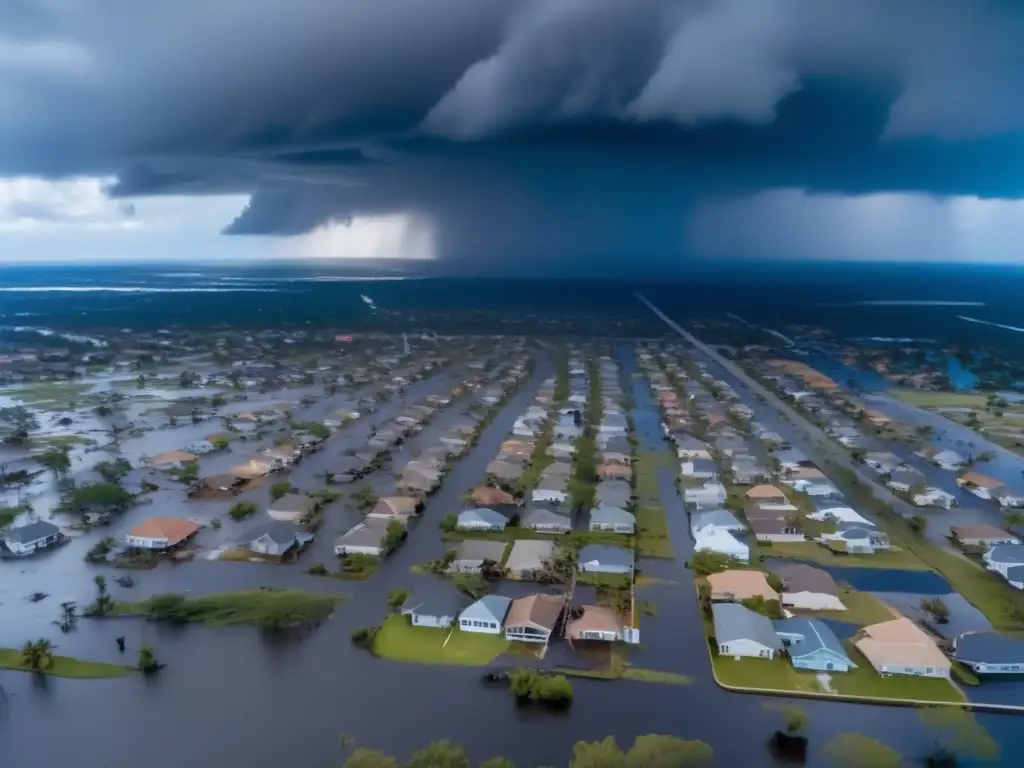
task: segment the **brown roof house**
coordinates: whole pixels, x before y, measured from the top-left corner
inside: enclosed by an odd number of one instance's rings
[[[832,610],[841,611],[846,609],[840,598],[840,588],[830,574],[821,569],[803,564],[791,564],[773,569],[783,584],[781,599],[783,605],[790,608],[816,611],[821,610]]]
[[[865,627],[859,632],[854,644],[880,675],[906,675],[945,678],[950,678],[951,662],[927,633],[922,630],[908,618],[903,617]]]
[[[592,640],[610,642],[623,641],[625,636],[623,624],[618,614],[607,606],[587,605],[579,609],[571,609],[572,616],[579,614],[577,618],[569,620],[566,627],[566,637],[572,641],[581,641]]]
[[[779,595],[769,584],[764,572],[752,570],[740,570],[736,569],[711,574],[706,578],[711,588],[711,599],[717,601],[741,601],[761,597],[766,600],[779,600]]]
[[[535,643],[546,643],[554,630],[565,606],[565,597],[558,595],[537,594],[513,600],[505,620],[505,635],[508,640]]]
[[[797,508],[790,504],[784,492],[772,485],[762,484],[751,488],[745,493],[746,498],[763,507],[771,508],[775,507],[794,510]]]
[[[961,545],[991,547],[1003,544],[1020,544],[1021,540],[1008,532],[990,524],[954,526],[950,530],[952,535]]]
[[[977,472],[969,471],[957,478],[957,483],[964,489],[978,497],[986,500],[990,500],[996,498],[997,492],[1004,488],[1004,484],[1000,481]]]
[[[615,478],[628,480],[632,478],[632,468],[628,465],[605,463],[597,466],[597,473],[600,478]]]
[[[493,478],[500,484],[507,487],[513,486],[523,474],[523,467],[511,462],[502,460],[494,460],[489,463],[486,468],[486,473]]]
[[[388,496],[379,498],[369,514],[376,517],[407,518],[416,514],[419,506],[419,502],[416,498],[407,496]]]
[[[514,504],[515,500],[512,495],[498,488],[490,486],[481,486],[474,489],[471,495],[473,503],[479,506],[487,507],[491,507]]]
[[[164,470],[178,468],[182,466],[186,463],[197,459],[196,455],[185,451],[177,450],[172,450],[152,456],[149,462],[151,467]]]
[[[129,547],[154,550],[163,550],[179,545],[195,534],[199,529],[199,525],[193,521],[182,518],[168,517],[152,517],[132,529],[126,538],[126,542]]]

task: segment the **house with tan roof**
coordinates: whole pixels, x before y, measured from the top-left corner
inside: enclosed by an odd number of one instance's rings
[[[739,602],[757,597],[761,597],[766,600],[779,600],[779,595],[769,584],[765,573],[761,571],[736,569],[723,571],[719,573],[711,574],[706,578],[711,588],[711,599],[715,601]]]
[[[199,529],[199,525],[193,521],[182,518],[168,517],[152,517],[132,529],[126,538],[126,543],[130,547],[153,550],[163,550],[179,545],[195,534]]]
[[[1004,530],[990,524],[977,524],[973,525],[952,526],[950,530],[952,536],[962,545],[990,547],[1003,544],[1010,545],[1021,544],[1020,539]]]
[[[751,488],[745,493],[745,497],[759,504],[788,504],[788,500],[784,492],[772,485],[762,484]]]
[[[1002,482],[993,478],[974,471],[969,471],[957,478],[957,484],[965,490],[982,499],[989,500],[996,498],[996,493],[1005,486]]]
[[[571,614],[578,617],[568,621],[565,634],[570,641],[578,641],[593,640],[609,642],[623,641],[625,636],[623,624],[619,615],[609,607],[594,605],[586,605],[579,609],[573,609]]]
[[[483,507],[492,507],[515,504],[515,500],[512,495],[498,488],[490,486],[480,486],[473,490],[471,496],[473,504]]]
[[[781,600],[783,606],[791,608],[807,610],[830,610],[841,611],[847,609],[840,598],[840,588],[831,575],[827,571],[804,564],[798,563],[778,567],[773,569],[783,584]]]
[[[930,636],[907,617],[900,618],[865,627],[858,633],[854,645],[867,659],[880,675],[906,675],[943,678],[950,678],[951,662],[937,646]]]
[[[507,639],[523,642],[546,643],[554,630],[565,606],[565,598],[559,595],[535,594],[529,596],[513,600],[505,619],[505,635]]]
[[[152,456],[149,462],[150,466],[157,469],[165,470],[179,468],[188,462],[197,460],[197,456],[191,453],[180,450],[172,450]]]
[[[420,502],[416,498],[407,496],[389,496],[379,498],[377,502],[371,510],[370,514],[380,517],[406,518],[416,514]]]

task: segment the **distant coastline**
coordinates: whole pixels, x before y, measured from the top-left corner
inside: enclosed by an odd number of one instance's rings
[[[1024,328],[988,321],[961,315],[956,316],[962,320],[973,323],[985,325],[1008,330],[1015,332],[1024,333]]]

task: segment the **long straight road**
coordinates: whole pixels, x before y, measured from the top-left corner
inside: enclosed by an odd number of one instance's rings
[[[918,513],[917,509],[895,495],[887,488],[878,483],[876,477],[866,471],[864,467],[855,462],[849,454],[821,429],[807,420],[804,416],[740,368],[735,362],[728,359],[693,335],[669,317],[638,291],[635,296],[671,328],[703,354],[706,358],[719,366],[729,384],[736,384],[761,398],[783,416],[801,433],[809,448],[831,460],[834,464],[855,473],[861,483],[867,487],[875,498],[891,506],[898,514],[907,517]]]

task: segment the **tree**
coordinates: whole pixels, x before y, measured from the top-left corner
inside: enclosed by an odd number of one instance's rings
[[[624,754],[614,738],[610,736],[601,741],[590,742],[580,741],[574,745],[571,759],[568,768],[625,768]]]
[[[405,602],[411,593],[411,590],[404,588],[397,588],[389,591],[387,599],[388,606],[393,609],[399,609]]]
[[[921,602],[921,608],[933,616],[937,624],[944,624],[949,622],[949,610],[947,605],[938,596],[930,600],[924,598]]]
[[[934,732],[934,745],[930,757],[933,761],[946,760],[957,757],[964,757],[979,761],[995,760],[1000,754],[1000,746],[977,720],[970,711],[956,707],[933,706],[919,710],[919,717],[926,726]]]
[[[909,521],[910,528],[917,533],[921,533],[926,529],[927,523],[927,518],[919,514],[911,517]]]
[[[442,518],[439,524],[440,529],[445,532],[449,532],[454,531],[457,525],[458,521],[457,515],[453,513],[449,513]]]
[[[462,747],[446,739],[432,742],[425,747],[416,751],[405,765],[405,768],[470,768],[470,762]]]
[[[252,500],[240,500],[229,508],[228,513],[229,517],[236,521],[242,520],[254,514],[258,509],[257,505]]]
[[[515,768],[514,763],[505,757],[498,756],[487,759],[478,768]]]
[[[24,443],[29,437],[30,433],[38,430],[40,425],[36,416],[28,409],[21,405],[15,406],[0,408],[0,436],[5,442],[16,443]]]
[[[100,462],[94,466],[94,470],[109,483],[116,483],[128,473],[131,469],[131,463],[122,458],[116,459],[117,460]]]
[[[55,648],[49,640],[42,638],[36,641],[26,641],[21,650],[22,665],[27,669],[41,673],[52,668],[54,664],[54,656],[53,652]]]
[[[901,755],[895,750],[879,741],[855,732],[851,732],[838,735],[828,742],[824,751],[831,763],[842,768],[863,768],[868,765],[874,768],[900,768],[902,761]]]
[[[928,439],[933,435],[934,431],[933,427],[929,425],[920,425],[915,428],[915,432],[923,439]]]
[[[270,487],[270,495],[273,500],[277,500],[292,492],[293,488],[289,482],[285,481],[272,484]]]
[[[156,660],[152,647],[144,643],[139,646],[138,668],[144,672],[154,672],[159,666]]]
[[[359,509],[364,510],[373,507],[376,503],[378,498],[370,486],[366,484],[362,484],[352,492],[351,497]]]
[[[977,455],[975,459],[976,462],[989,462],[995,459],[995,453],[991,451],[983,451]]]
[[[569,581],[577,571],[578,563],[578,551],[568,547],[560,546],[554,553],[545,563],[546,569],[550,577],[559,581]]]
[[[107,591],[107,583],[104,575],[100,574],[94,577],[93,581],[97,588],[97,597],[94,603],[87,611],[88,615],[99,616],[105,616],[113,607],[113,600]]]
[[[406,536],[406,528],[399,520],[390,520],[387,525],[383,542],[383,547],[385,551],[389,551],[396,547],[401,540]]]
[[[806,710],[799,706],[793,705],[784,705],[779,710],[784,722],[786,733],[793,735],[797,734],[804,730],[807,724],[808,716]]]
[[[398,762],[392,757],[378,750],[363,748],[357,748],[348,758],[343,764],[341,768],[399,768]]]
[[[744,564],[722,553],[709,550],[699,550],[690,558],[690,566],[697,576],[705,576],[727,570],[731,568],[742,568]]]
[[[75,511],[83,511],[91,507],[97,507],[112,511],[123,511],[133,502],[133,496],[119,486],[113,483],[96,483],[81,486],[75,489],[68,503],[69,507]]]
[[[64,447],[62,448],[52,448],[36,456],[37,462],[42,466],[50,470],[58,480],[62,478],[70,468],[71,464],[68,448]]]
[[[668,735],[641,735],[636,738],[632,747],[624,754],[624,768],[689,768],[693,766],[707,766],[711,764],[713,750],[707,743],[697,740],[687,740]]]
[[[213,438],[209,441],[213,447],[217,450],[226,450],[230,445],[230,441],[227,437],[219,436]]]

